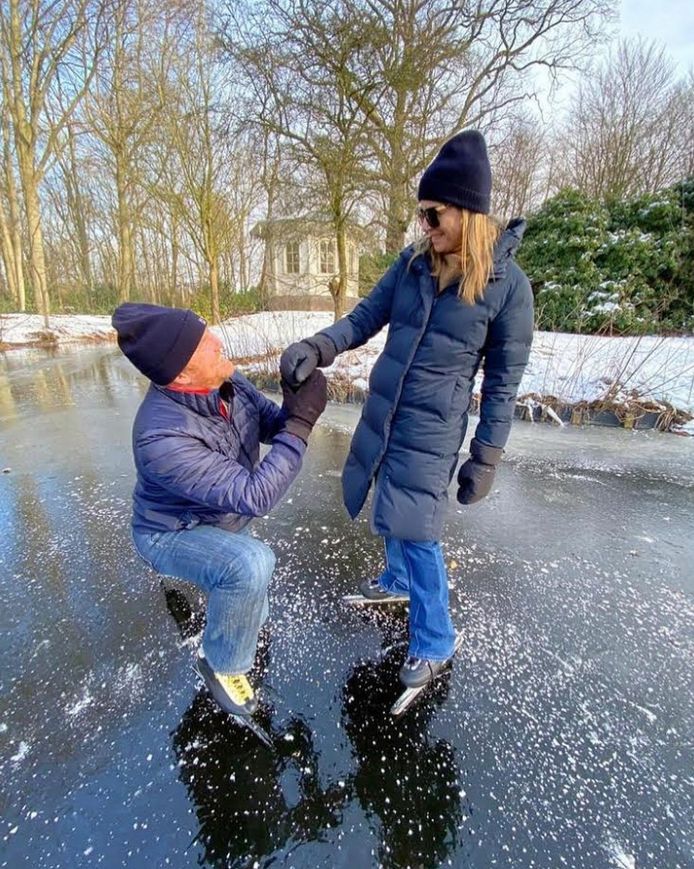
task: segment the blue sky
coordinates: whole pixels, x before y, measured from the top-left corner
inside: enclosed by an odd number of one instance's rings
[[[616,10],[618,17],[612,25],[613,39],[640,37],[655,41],[664,47],[667,54],[675,64],[678,75],[684,77],[690,68],[694,68],[694,0],[621,0]],[[537,104],[544,122],[562,113],[568,106],[571,96],[575,91],[580,75],[576,73],[563,73],[558,90],[552,94],[548,94],[549,78],[544,71],[538,71],[536,81],[539,88]],[[604,54],[608,53],[610,47],[605,45]]]
[[[620,4],[620,34],[626,37],[641,35],[647,38],[654,39],[663,44],[672,58],[677,63],[679,71],[683,74],[694,65],[694,2],[685,0],[623,0]]]

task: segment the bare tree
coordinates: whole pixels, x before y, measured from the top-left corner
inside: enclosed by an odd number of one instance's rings
[[[259,205],[263,188],[262,181],[260,176],[263,166],[255,147],[257,142],[255,137],[249,137],[237,132],[233,139],[234,147],[232,158],[229,163],[226,187],[226,197],[228,201],[231,221],[228,255],[225,259],[228,264],[228,284],[235,289],[247,289],[251,283],[250,241],[248,232],[251,215]]]
[[[653,42],[639,40],[619,42],[615,52],[582,80],[572,104],[564,140],[567,160],[567,175],[570,183],[594,198],[614,199],[657,190],[678,180],[683,175],[687,152],[691,150],[691,87],[677,80],[673,65],[663,50]]]
[[[0,140],[2,151],[0,169],[0,251],[9,291],[20,311],[26,311],[26,297],[24,281],[24,257],[21,221],[21,209],[16,182],[9,111],[7,104],[3,103],[0,109]]]
[[[490,158],[493,168],[493,209],[498,215],[506,217],[519,216],[538,206],[544,200],[550,169],[550,159],[548,138],[537,117],[524,110],[513,117],[501,130],[497,130],[490,148]]]
[[[88,164],[87,155],[78,153],[77,133],[74,123],[70,122],[65,127],[62,146],[57,149],[56,160],[55,183],[45,185],[51,200],[52,208],[60,220],[71,254],[76,280],[81,289],[89,293],[93,287],[91,256],[91,245],[89,236],[88,184],[84,170]],[[53,180],[47,175],[47,181]]]
[[[175,86],[167,79],[161,79],[162,101],[166,108],[165,124],[160,133],[159,151],[160,173],[152,193],[168,202],[178,221],[184,226],[205,264],[210,290],[212,321],[220,323],[220,265],[222,253],[233,243],[235,217],[228,192],[230,167],[235,161],[235,143],[226,126],[226,106],[220,101],[225,88],[214,55],[215,44],[209,31],[205,13],[201,8],[189,36],[179,48],[179,57],[175,66]]]
[[[262,307],[268,307],[270,289],[274,280],[274,264],[272,254],[274,247],[274,221],[281,188],[281,171],[282,161],[276,138],[269,134],[267,130],[262,130],[260,138],[261,170],[260,182],[266,197],[266,208],[265,212],[266,224],[265,242],[263,246],[263,257],[258,285]]]
[[[367,64],[351,64],[351,96],[369,121],[374,183],[383,197],[387,251],[400,250],[411,215],[412,184],[435,154],[443,139],[457,130],[472,126],[490,130],[535,90],[529,73],[543,66],[553,74],[574,67],[604,36],[602,29],[612,7],[610,0],[538,0],[532,3],[513,0],[484,0],[451,4],[448,0],[344,0],[343,16],[368,37],[370,46]]]
[[[349,66],[360,56],[367,41],[365,32],[359,32],[343,16],[339,5],[292,0],[288,3],[267,0],[245,7],[230,7],[225,32],[225,46],[233,59],[244,70],[258,126],[265,134],[276,137],[280,150],[296,168],[295,182],[303,194],[295,210],[318,212],[325,210],[335,232],[338,272],[337,279],[329,284],[336,319],[345,311],[349,267],[347,249],[347,229],[351,214],[366,185],[366,166],[365,131],[370,123],[352,97],[352,78]]]
[[[31,280],[37,303],[47,326],[50,311],[39,188],[49,161],[54,156],[61,134],[87,89],[96,69],[96,63],[102,44],[101,7],[92,0],[7,0],[0,8],[0,63],[3,100],[9,108],[14,144],[24,197],[24,206],[28,228]]]
[[[89,132],[102,144],[104,169],[113,180],[116,198],[114,220],[118,244],[117,285],[121,301],[128,301],[137,284],[136,243],[148,191],[143,179],[143,155],[161,120],[163,92],[159,83],[166,78],[177,48],[181,28],[188,25],[185,8],[162,6],[153,0],[114,0],[114,12],[111,36],[90,96],[85,102],[84,123]]]

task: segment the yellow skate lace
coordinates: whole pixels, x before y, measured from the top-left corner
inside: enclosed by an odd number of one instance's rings
[[[234,702],[239,705],[243,705],[247,702],[253,699],[254,695],[253,689],[245,675],[228,675],[216,673],[216,677],[226,692]]]

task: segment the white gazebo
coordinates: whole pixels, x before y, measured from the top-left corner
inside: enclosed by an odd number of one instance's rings
[[[264,279],[270,308],[276,310],[333,310],[333,300],[330,290],[330,284],[338,279],[337,243],[333,225],[326,217],[319,215],[309,215],[301,217],[282,218],[259,222],[253,227],[252,234],[265,242]],[[346,310],[351,309],[358,301],[359,255],[363,230],[355,224],[348,224],[346,236],[346,247],[348,272]]]

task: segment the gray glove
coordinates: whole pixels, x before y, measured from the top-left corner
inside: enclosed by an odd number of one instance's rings
[[[280,361],[280,370],[282,378],[291,387],[295,388],[309,377],[316,367],[328,367],[333,363],[337,353],[337,349],[333,341],[326,335],[319,333],[311,337],[289,345],[282,354]]]
[[[470,447],[470,457],[460,468],[458,474],[458,487],[457,498],[458,502],[464,505],[474,504],[486,497],[491,490],[494,480],[496,467],[501,460],[503,452],[501,448],[493,447],[482,443],[473,438]]]

